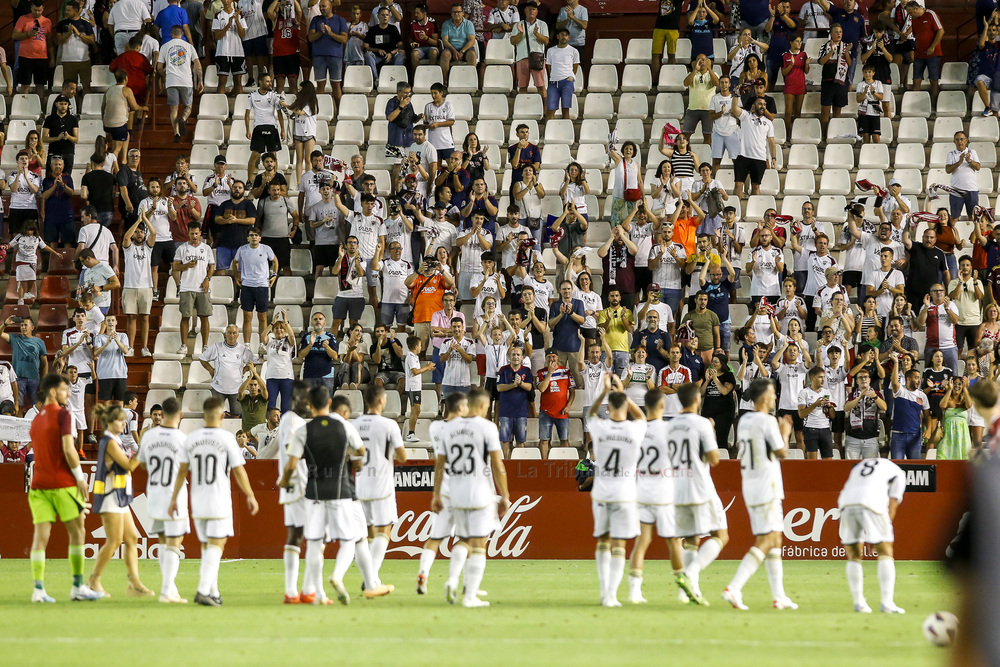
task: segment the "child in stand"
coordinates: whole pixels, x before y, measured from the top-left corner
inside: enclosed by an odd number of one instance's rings
[[[255,459],[257,455],[257,451],[253,445],[250,442],[248,433],[240,428],[235,435],[236,439],[245,460],[251,460]]]
[[[105,333],[105,327],[104,322],[105,316],[99,308],[95,305],[93,295],[90,291],[82,293],[79,303],[81,308],[86,311],[86,328],[96,335]]]
[[[844,455],[844,446],[846,390],[847,369],[843,359],[843,352],[839,346],[832,346],[827,351],[828,364],[823,364],[818,354],[816,361],[817,365],[822,367],[825,373],[824,382],[825,389],[830,393],[830,401],[833,405],[835,411],[834,416],[831,420],[831,428],[833,435],[834,447]]]
[[[77,447],[82,459],[84,456],[83,445],[87,425],[85,409],[85,392],[88,382],[79,376],[78,370],[75,365],[70,365],[65,368],[69,386],[69,395],[67,407],[72,417],[77,433]],[[89,364],[92,368],[88,369],[93,374],[93,364]]]
[[[875,80],[875,66],[871,64],[866,64],[863,69],[863,81],[857,88],[857,100],[859,104],[858,112],[859,116],[858,121],[859,132],[862,137],[863,143],[880,143],[881,128],[880,121],[882,114],[882,102],[885,90],[882,82]]]
[[[424,373],[431,372],[435,369],[435,363],[429,362],[421,367],[420,360],[423,344],[421,339],[415,335],[409,335],[406,341],[408,351],[404,360],[404,389],[410,405],[410,412],[408,426],[407,442],[418,442],[419,438],[415,434],[415,426],[421,412],[420,408],[422,400],[422,380],[420,376]],[[403,404],[404,411],[407,406]]]
[[[494,412],[494,408],[498,399],[497,381],[500,368],[507,365],[508,355],[511,343],[516,336],[513,327],[501,312],[500,319],[504,326],[496,325],[490,328],[490,340],[486,336],[487,326],[481,327],[479,331],[479,340],[485,348],[486,363],[485,368],[485,388],[490,394],[490,406],[488,418],[498,423],[498,413]]]
[[[783,53],[782,72],[784,79],[785,117],[785,126],[787,134],[790,140],[793,119],[801,117],[801,110],[806,90],[806,76],[809,71],[808,57],[802,49],[803,41],[802,37],[794,36],[790,43],[790,51]]]
[[[126,416],[125,427],[120,437],[122,444],[122,448],[129,460],[138,452],[139,446],[139,441],[135,438],[138,434],[140,425],[137,409],[138,405],[138,395],[131,391],[126,391],[124,395],[123,406]]]
[[[40,248],[54,254],[62,256],[63,255],[44,242],[38,233],[38,225],[36,220],[27,220],[24,225],[21,232],[14,237],[10,243],[11,249],[16,249],[14,264],[15,276],[17,281],[18,305],[24,305],[25,300],[35,300],[34,288],[36,279],[37,253]]]

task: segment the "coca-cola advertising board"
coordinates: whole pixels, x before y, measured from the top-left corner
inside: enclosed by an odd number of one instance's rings
[[[590,494],[577,491],[574,461],[506,461],[512,506],[487,544],[490,558],[556,559],[591,559],[594,548]],[[942,557],[944,547],[954,534],[965,503],[967,463],[927,461],[905,465],[908,487],[895,521],[896,557],[903,560],[934,560]],[[838,538],[839,516],[836,499],[852,465],[849,461],[796,461],[782,462],[785,489],[783,553],[787,559],[835,559],[844,556]],[[282,509],[278,502],[277,461],[250,461],[245,465],[261,508],[257,516],[250,516],[245,500],[234,484],[233,495],[236,536],[226,545],[227,558],[281,558],[285,535]],[[399,519],[393,527],[387,558],[416,558],[429,535],[432,519],[430,508],[434,464],[423,460],[395,467]],[[26,492],[27,474],[23,464],[4,464],[0,466],[0,558],[28,558],[32,530]],[[742,497],[739,462],[723,460],[711,473],[726,511],[731,539],[720,557],[738,559],[754,541]],[[148,532],[152,522],[146,510],[144,471],[135,472],[133,513],[140,535],[140,558],[156,558],[159,546],[156,537]],[[87,516],[86,557],[95,557],[104,538],[99,516]],[[48,551],[51,557],[66,557],[65,530],[54,529]],[[199,546],[192,532],[183,543],[184,557],[199,557]],[[649,554],[650,558],[666,558],[664,541],[656,540]],[[442,546],[446,556],[453,540]],[[92,464],[83,468],[92,473]]]

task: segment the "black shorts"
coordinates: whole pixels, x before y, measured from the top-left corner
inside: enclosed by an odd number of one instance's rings
[[[49,80],[51,72],[46,58],[39,59],[19,57],[18,61],[17,80],[17,85],[29,85],[33,81],[36,86],[46,85]]]
[[[832,450],[832,432],[828,429],[808,428],[804,428],[803,433],[806,452],[819,452],[822,458],[828,459],[833,457]]]
[[[298,77],[300,74],[301,59],[299,53],[272,57],[273,73],[276,77]]]
[[[862,134],[881,135],[881,116],[860,115],[858,119],[859,132]]]
[[[245,74],[245,58],[242,56],[215,56],[215,62],[217,69],[217,74],[221,76],[238,75]]]
[[[844,271],[842,275],[841,284],[845,286],[849,286],[857,288],[861,286],[862,272],[860,271]]]
[[[366,304],[366,299],[362,297],[343,297],[339,295],[335,299],[332,308],[332,318],[335,320],[343,320],[348,318],[353,321],[359,321],[363,315]]]
[[[333,245],[314,245],[312,250],[314,266],[334,267],[339,257],[339,244]]]
[[[37,209],[28,209],[12,208],[7,212],[6,219],[11,236],[18,234],[22,231],[24,224],[29,220],[38,220],[39,216]]]
[[[163,263],[172,264],[175,254],[176,247],[173,240],[167,241],[159,241],[155,242],[150,255],[151,258],[150,263],[152,267],[158,267]]]
[[[98,382],[98,399],[102,401],[107,401],[111,400],[118,401],[123,401],[127,388],[127,380],[124,378],[114,378],[110,379],[100,379]]]
[[[87,381],[87,383],[85,386],[85,394],[96,395],[97,391],[97,385],[96,380],[92,377],[92,373],[79,373],[79,377]]]
[[[270,125],[262,125],[254,128],[251,136],[250,147],[251,151],[262,154],[266,152],[278,152],[281,147],[280,136],[277,128]]]
[[[735,181],[742,184],[749,177],[752,184],[756,185],[760,184],[767,167],[767,161],[750,158],[740,155],[734,160]]]
[[[269,55],[266,35],[254,38],[243,40],[243,47],[245,56],[250,57],[265,56]]]
[[[290,257],[291,243],[289,237],[263,237],[262,242],[271,248],[274,253],[278,263],[279,268],[284,268],[290,266]]]
[[[894,44],[892,49],[894,54],[903,56],[904,61],[910,63],[913,61],[915,46],[915,38],[903,41],[898,41]]]
[[[406,394],[411,405],[420,405],[422,402],[422,391],[405,391]]]
[[[831,421],[831,429],[833,433],[843,434],[845,430],[845,412],[842,410],[836,410],[834,417]]]
[[[493,378],[487,378],[485,382],[485,388],[489,393],[491,400],[496,401],[498,400],[499,393],[497,387],[497,379]]]
[[[847,106],[848,102],[848,86],[845,84],[839,84],[833,81],[825,81],[821,83],[820,100],[821,106],[826,107],[830,106],[840,108]]]
[[[780,417],[789,416],[792,418],[793,422],[794,431],[799,432],[803,431],[803,420],[799,415],[797,410],[791,410],[779,409],[776,414]]]
[[[127,124],[116,127],[110,127],[104,126],[105,133],[114,141],[122,142],[129,140],[130,134]]]
[[[241,310],[249,313],[255,311],[259,313],[267,313],[269,306],[269,287],[255,287],[241,286],[240,296]]]

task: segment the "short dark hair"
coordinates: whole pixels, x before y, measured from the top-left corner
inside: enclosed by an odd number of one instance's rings
[[[615,391],[608,394],[608,403],[609,407],[616,410],[620,409],[626,405],[628,398],[624,392]]]
[[[677,396],[680,401],[683,408],[687,408],[692,406],[697,398],[700,394],[700,389],[698,385],[689,382],[681,385],[677,390]]]
[[[48,373],[41,381],[38,388],[38,396],[40,396],[43,401],[48,398],[49,392],[67,382],[63,375],[56,373]]]
[[[311,388],[309,392],[309,401],[315,410],[322,409],[326,407],[330,401],[330,390],[324,385],[316,385]]]
[[[203,413],[213,412],[222,409],[225,404],[225,399],[220,396],[210,396],[203,402]]]
[[[449,395],[444,399],[445,412],[446,416],[457,412],[458,408],[462,401],[469,400],[466,394],[460,392],[456,392]]]
[[[200,230],[202,229],[202,225],[198,222],[190,222],[187,227],[189,232],[192,231],[196,230]]]
[[[664,401],[664,394],[658,390],[660,389],[653,389],[646,392],[644,399],[645,406],[647,410],[658,409]]]
[[[370,408],[371,405],[375,403],[386,394],[384,387],[378,385],[374,383],[370,383],[366,389],[364,395],[364,401],[366,409]]]
[[[349,399],[343,395],[334,395],[330,400],[330,408],[331,412],[337,412],[341,407],[345,407],[352,412]]]
[[[181,404],[179,400],[174,397],[169,397],[162,402],[162,410],[165,417],[178,415],[181,411]],[[153,406],[153,410],[155,410],[157,406]]]

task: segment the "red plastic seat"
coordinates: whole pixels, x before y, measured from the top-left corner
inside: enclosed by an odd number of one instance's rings
[[[69,280],[67,276],[55,276],[49,275],[42,278],[39,294],[39,301],[43,304],[67,304],[70,300],[71,293]]]
[[[35,333],[36,337],[42,340],[45,344],[48,355],[53,355],[61,349],[61,332],[49,331],[40,331]]]
[[[51,254],[49,256],[48,275],[55,275],[76,276],[80,274],[75,267],[73,258],[71,256],[65,258],[61,255]]]
[[[16,297],[15,299],[15,303],[9,303],[5,304],[0,312],[0,321],[5,321],[10,317],[30,317],[30,308],[26,305],[16,305]]]
[[[41,331],[54,331],[61,332],[70,327],[68,311],[66,305],[62,304],[42,304],[39,309],[37,327]]]

